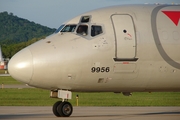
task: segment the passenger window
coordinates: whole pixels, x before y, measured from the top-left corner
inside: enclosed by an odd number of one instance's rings
[[[103,33],[102,28],[101,26],[93,25],[91,27],[91,36],[93,37],[102,33]]]
[[[79,26],[76,32],[79,34],[84,35],[82,36],[86,36],[88,33],[88,26],[86,25],[79,25]]]
[[[74,32],[74,31],[76,27],[76,25],[67,25],[60,31],[63,32]]]
[[[85,23],[89,22],[90,18],[90,16],[83,16],[81,20],[81,23]]]

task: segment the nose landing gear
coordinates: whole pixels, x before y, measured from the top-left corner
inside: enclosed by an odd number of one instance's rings
[[[55,116],[60,117],[68,117],[72,114],[73,110],[73,108],[71,104],[72,103],[67,102],[68,99],[71,99],[72,95],[71,91],[57,90],[59,91],[51,91],[51,96],[49,97],[56,98],[62,98],[62,101],[57,101],[53,106],[52,110]]]
[[[53,112],[55,116],[60,117],[68,117],[72,114],[73,110],[73,109],[72,105],[68,102],[64,101],[65,102],[59,101],[57,102],[53,105]]]

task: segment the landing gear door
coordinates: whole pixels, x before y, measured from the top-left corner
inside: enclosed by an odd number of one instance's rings
[[[127,14],[114,14],[116,15],[112,15],[111,17],[114,29],[115,41],[115,59],[118,60],[122,61],[131,60],[135,60],[136,54],[136,41],[134,25],[133,20],[131,16]]]

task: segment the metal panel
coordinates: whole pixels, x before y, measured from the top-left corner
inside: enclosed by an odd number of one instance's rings
[[[133,21],[131,16],[129,15],[123,14],[125,15],[112,15],[112,20],[114,28],[116,41],[116,46],[115,57],[119,59],[134,59],[136,55],[136,40],[134,26]]]

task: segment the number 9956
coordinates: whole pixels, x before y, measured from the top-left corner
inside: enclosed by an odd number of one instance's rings
[[[92,67],[91,70],[92,73],[98,72],[96,73],[103,72],[109,72],[110,71],[110,67]]]

